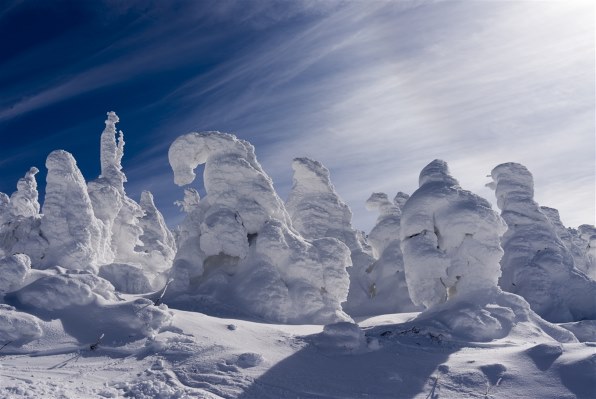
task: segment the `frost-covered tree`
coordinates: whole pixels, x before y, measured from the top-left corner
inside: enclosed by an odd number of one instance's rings
[[[17,182],[17,190],[10,196],[0,192],[0,254],[11,255],[17,253],[27,253],[36,267],[39,267],[40,262],[43,258],[47,242],[40,230],[41,221],[40,206],[38,199],[37,184],[35,176],[38,172],[37,168],[33,167]]]
[[[136,250],[142,252],[146,253],[153,259],[145,263],[149,265],[158,265],[171,264],[174,258],[176,246],[173,234],[167,227],[165,220],[155,205],[153,195],[148,191],[143,191],[141,195],[140,206],[145,214],[140,218],[139,225],[142,230],[142,234],[139,238],[143,245],[137,246]],[[157,273],[163,271],[159,268],[152,271]]]
[[[46,268],[57,265],[70,269],[82,269],[96,272],[102,243],[106,239],[102,235],[103,224],[95,217],[84,179],[73,156],[64,150],[57,150],[50,153],[46,161],[46,166],[48,170],[45,200],[43,206],[43,217],[41,223],[41,232],[48,241],[48,248],[43,261]]]
[[[351,210],[340,198],[331,182],[329,170],[319,162],[306,158],[295,158],[292,164],[293,172],[293,185],[285,206],[292,220],[294,228],[304,237],[309,240],[326,237],[334,237],[345,243],[353,251],[363,249],[357,233],[351,224],[352,216]]]
[[[128,180],[123,172],[121,163],[124,153],[124,133],[115,129],[120,118],[113,112],[108,112],[100,142],[101,175],[87,185],[95,216],[103,222],[102,236],[106,236],[105,245],[101,250],[103,263],[110,266],[111,271],[115,265],[127,264],[140,269],[148,275],[152,281],[161,273],[170,268],[175,251],[175,245],[172,234],[167,227],[161,214],[154,205],[152,195],[148,192],[142,194],[141,205],[128,197],[123,184]],[[141,271],[133,272],[126,267],[129,276],[138,275]],[[118,273],[104,271],[105,276],[118,276]],[[159,279],[154,284],[156,288],[163,282]],[[144,286],[144,280],[137,285]]]
[[[216,132],[183,134],[169,148],[169,158],[177,185],[191,184],[195,177],[194,168],[205,163],[203,179],[207,195],[199,201],[197,196],[183,204],[194,202],[178,235],[179,250],[174,261],[173,276],[178,282],[172,286],[172,292],[181,291],[207,296],[229,306],[275,321],[325,323],[347,319],[339,304],[346,299],[349,283],[346,268],[349,264],[349,249],[337,239],[325,238],[308,242],[295,231],[283,203],[274,190],[272,182],[256,159],[253,145],[232,135]]]
[[[584,224],[579,226],[572,236],[574,241],[583,251],[587,260],[586,269],[582,271],[593,280],[596,280],[596,226]]]
[[[400,228],[401,248],[403,253],[406,279],[411,299],[416,305],[423,305],[428,308],[443,302],[454,296],[463,296],[472,292],[496,287],[500,272],[499,261],[503,253],[500,244],[500,236],[505,230],[505,225],[501,218],[492,209],[488,201],[460,187],[458,182],[450,175],[447,163],[440,160],[434,160],[421,171],[419,179],[419,187],[404,205]]]
[[[409,197],[406,193],[399,192],[392,202],[385,193],[373,193],[366,202],[367,209],[378,212],[379,214],[375,225],[367,237],[372,249],[376,261],[365,270],[365,280],[367,284],[367,292],[370,299],[368,305],[362,304],[369,308],[374,307],[376,314],[413,311],[419,309],[411,301],[407,287],[405,276],[403,256],[400,245],[400,231],[402,208]]]
[[[10,200],[10,210],[13,216],[18,217],[18,216],[29,217],[38,215],[40,211],[40,205],[38,201],[37,180],[36,182],[35,175],[40,171],[35,167],[31,167],[24,177],[20,179],[17,184],[17,191],[12,194]]]
[[[556,235],[561,241],[573,259],[575,267],[582,272],[593,279],[595,270],[593,270],[589,256],[586,250],[589,244],[583,240],[578,231],[574,229],[566,228],[563,224],[560,218],[559,211],[553,208],[541,206],[540,211],[545,215],[552,226]]]
[[[347,301],[343,305],[343,309],[352,316],[360,316],[394,312],[399,309],[397,302],[392,300],[387,294],[392,288],[387,284],[388,291],[378,295],[380,291],[384,291],[385,285],[381,284],[377,286],[376,275],[371,274],[371,265],[376,261],[371,255],[371,249],[365,242],[362,233],[355,230],[351,224],[352,212],[339,196],[331,182],[329,170],[319,162],[306,158],[295,158],[292,167],[294,171],[293,180],[293,186],[286,203],[286,207],[292,219],[293,225],[304,238],[311,240],[332,237],[342,241],[350,249],[352,266],[348,270],[350,277],[350,287]]]
[[[495,190],[498,206],[502,211],[501,215],[507,223],[508,229],[502,239],[504,254],[501,262],[502,276],[499,283],[502,289],[523,296],[529,303],[534,311],[550,322],[564,322],[596,317],[596,283],[574,267],[574,257],[556,232],[562,228],[549,218],[533,199],[534,191],[532,174],[522,165],[517,163],[504,163],[494,168],[491,173],[493,181],[489,186]],[[559,218],[553,212],[547,210],[553,220]]]

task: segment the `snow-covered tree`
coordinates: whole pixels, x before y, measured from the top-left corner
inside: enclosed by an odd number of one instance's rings
[[[505,252],[501,262],[502,276],[499,283],[502,289],[523,296],[530,304],[533,310],[547,320],[554,322],[564,322],[596,317],[596,283],[574,267],[574,257],[557,234],[557,230],[561,231],[562,224],[558,225],[558,215],[547,209],[550,219],[533,199],[534,193],[533,178],[531,174],[523,165],[516,163],[504,163],[494,168],[491,173],[493,181],[489,186],[495,190],[498,205],[502,212],[501,215],[507,223],[508,229],[502,239],[502,245]]]
[[[232,135],[216,132],[183,134],[169,148],[169,158],[177,185],[189,185],[195,178],[194,170],[198,165],[205,164],[203,179],[207,195],[193,206],[179,233],[179,250],[174,262],[173,275],[176,280],[186,279],[186,284],[176,283],[171,291],[184,290],[205,295],[226,304],[271,320],[286,322],[307,322],[326,323],[349,318],[341,310],[340,303],[346,300],[349,282],[346,268],[349,264],[349,249],[337,239],[327,238],[308,242],[292,229],[290,218],[270,179],[256,159],[253,145]]]
[[[36,182],[35,175],[40,171],[35,167],[31,167],[24,177],[20,179],[17,184],[17,191],[12,194],[10,200],[10,210],[13,216],[18,217],[18,216],[29,217],[38,215],[40,211],[40,205],[38,201],[37,180]]]
[[[99,177],[88,184],[88,190],[93,206],[94,213],[103,223],[102,236],[106,236],[105,245],[101,248],[103,264],[126,264],[143,270],[152,281],[171,266],[175,251],[174,239],[161,214],[154,205],[151,193],[143,192],[140,204],[127,196],[123,185],[127,180],[123,172],[121,163],[124,153],[124,136],[122,131],[117,132],[116,125],[120,120],[114,112],[108,112],[100,142],[100,153],[101,173]],[[163,282],[159,279],[153,283],[156,289]],[[141,272],[130,273],[131,268],[126,268],[130,277]],[[112,273],[104,272],[105,277],[119,275]],[[138,286],[145,286],[144,281],[140,281]]]
[[[371,256],[371,248],[366,244],[362,233],[355,230],[351,224],[352,212],[342,200],[331,182],[329,170],[319,162],[306,158],[295,158],[292,167],[294,171],[292,188],[286,206],[291,217],[293,225],[303,237],[309,240],[320,239],[326,237],[333,237],[347,245],[351,252],[351,260],[352,266],[348,270],[350,277],[350,287],[347,301],[343,305],[343,309],[352,316],[360,316],[394,312],[399,309],[399,305],[389,293],[394,290],[389,280],[385,285],[376,280],[377,273],[371,274],[372,266],[376,259]]]
[[[460,187],[458,182],[450,175],[447,163],[440,160],[434,160],[421,171],[419,179],[419,187],[406,202],[403,208],[400,232],[406,279],[411,299],[416,305],[423,305],[428,308],[443,302],[454,296],[463,296],[472,292],[496,287],[500,272],[499,261],[503,253],[500,244],[500,237],[506,228],[504,222],[492,209],[488,201]]]
[[[33,167],[17,182],[17,190],[10,196],[0,192],[0,254],[12,255],[16,253],[28,253],[35,267],[40,267],[40,263],[43,258],[47,242],[40,230],[41,221],[40,206],[38,199],[37,184],[35,176],[38,172],[37,168]]]
[[[367,237],[372,249],[376,261],[365,270],[367,283],[368,295],[371,300],[367,307],[375,306],[376,314],[412,311],[420,309],[413,304],[408,291],[405,276],[403,255],[401,250],[400,231],[402,208],[409,197],[406,193],[399,192],[392,202],[385,193],[373,193],[366,202],[367,209],[380,213],[375,225]]]
[[[45,200],[43,206],[43,217],[41,223],[41,232],[49,243],[44,262],[46,267],[58,265],[70,269],[82,269],[96,272],[100,253],[101,241],[106,239],[102,235],[103,224],[95,217],[84,179],[73,156],[64,150],[57,150],[50,153],[46,161],[46,166],[48,170]]]

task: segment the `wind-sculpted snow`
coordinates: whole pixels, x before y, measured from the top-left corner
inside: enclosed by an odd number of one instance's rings
[[[228,305],[270,320],[295,323],[304,321],[322,323],[349,319],[341,310],[340,303],[346,299],[349,282],[346,267],[350,264],[348,247],[337,239],[327,238],[308,242],[292,229],[290,218],[282,202],[273,188],[272,181],[257,162],[252,145],[231,135],[217,132],[189,133],[174,141],[169,150],[169,158],[177,185],[191,184],[195,177],[194,168],[205,163],[203,180],[207,194],[202,200],[187,191],[182,207],[190,211],[178,232],[178,249],[172,273],[174,279],[173,292],[191,292],[196,295],[206,295]]]
[[[587,269],[582,271],[593,280],[596,280],[596,226],[584,224],[579,226],[572,237],[575,243],[582,249],[585,254],[587,261],[586,265]]]
[[[100,248],[105,247],[102,242],[107,238],[102,235],[103,227],[100,220],[95,217],[84,179],[76,164],[74,157],[68,152],[61,150],[56,150],[49,155],[46,161],[48,171],[45,200],[43,206],[43,217],[41,221],[41,232],[48,241],[48,247],[46,255],[43,261],[46,267],[58,265],[70,269],[82,269],[96,272],[98,262],[101,258]]]
[[[0,256],[4,254],[9,255],[19,253],[27,253],[35,266],[39,266],[39,264],[44,257],[47,242],[40,229],[41,222],[40,207],[38,200],[37,184],[35,176],[39,171],[33,166],[17,184],[17,190],[10,197],[0,192]]]
[[[120,120],[114,112],[108,112],[105,128],[101,136],[100,156],[101,162],[101,175],[87,185],[95,216],[102,221],[102,263],[109,264],[114,262],[142,268],[147,274],[155,288],[163,283],[159,275],[171,266],[175,251],[175,245],[172,233],[168,229],[162,216],[155,206],[151,193],[143,192],[140,205],[126,195],[124,184],[127,180],[122,170],[121,160],[124,154],[124,146],[123,131],[119,132],[116,140],[116,123]],[[145,281],[139,281],[135,286],[142,286]]]
[[[98,275],[111,283],[117,291],[130,294],[139,294],[151,292],[152,288],[151,283],[143,269],[127,264],[112,263],[114,264],[101,265]]]
[[[495,190],[498,205],[509,228],[501,240],[505,253],[501,262],[502,274],[500,285],[502,289],[521,295],[529,302],[533,310],[547,320],[554,322],[566,322],[592,318],[596,318],[596,283],[574,267],[574,256],[556,233],[563,228],[554,212],[547,210],[552,219],[549,219],[534,200],[533,178],[530,172],[522,165],[515,163],[505,163],[494,168],[491,173],[493,181],[489,186]]]
[[[365,244],[361,233],[357,232],[351,225],[352,212],[339,196],[331,182],[329,170],[319,162],[306,158],[295,158],[292,167],[294,171],[293,184],[286,206],[291,217],[293,225],[303,237],[309,240],[314,240],[326,237],[333,237],[346,244],[351,251],[351,259],[352,267],[348,269],[350,280],[350,286],[347,302],[343,304],[343,309],[352,316],[358,316],[378,314],[396,311],[399,307],[399,303],[388,296],[393,295],[394,288],[390,282],[376,286],[376,274],[371,274],[372,266],[376,259],[371,256],[370,248]]]
[[[148,191],[143,191],[141,195],[140,205],[144,213],[139,221],[139,225],[142,230],[142,234],[139,238],[142,243],[135,250],[148,254],[151,260],[147,262],[148,266],[153,265],[171,265],[175,254],[176,248],[174,237],[170,230],[168,229],[165,221],[162,215],[156,207],[154,202],[153,195]],[[157,273],[164,270],[163,266],[152,270]]]
[[[593,265],[588,253],[587,248],[589,244],[583,240],[579,232],[574,229],[569,229],[564,226],[560,218],[558,210],[541,205],[540,210],[547,218],[551,224],[556,235],[561,241],[571,256],[572,256],[575,268],[581,271],[593,280],[596,279],[596,270],[594,270]]]
[[[29,217],[38,215],[40,210],[40,205],[38,201],[37,180],[36,182],[35,175],[40,171],[35,167],[31,167],[24,177],[20,179],[17,184],[17,191],[12,194],[10,200],[10,210],[13,216],[18,217],[18,216]]]
[[[459,295],[451,299],[446,303],[438,305],[421,313],[418,317],[410,322],[414,325],[426,324],[433,330],[435,336],[441,334],[443,339],[452,339],[464,341],[485,342],[510,336],[513,329],[526,330],[525,336],[531,336],[535,339],[547,336],[559,342],[566,343],[573,343],[578,341],[575,336],[565,329],[544,320],[533,311],[530,306],[522,297],[505,292],[496,286],[489,288],[482,288],[471,295],[463,296]]]
[[[404,261],[406,280],[411,298],[414,303],[428,308],[444,302],[449,298],[496,286],[500,273],[499,261],[503,253],[500,244],[500,237],[505,230],[505,225],[501,218],[492,210],[488,201],[468,191],[462,189],[454,178],[450,176],[447,164],[440,160],[436,160],[425,166],[420,175],[420,186],[405,203],[401,220],[400,237]]]
[[[368,236],[368,241],[372,248],[373,255],[376,260],[365,269],[360,272],[360,279],[352,283],[350,287],[360,284],[360,290],[355,292],[366,293],[366,300],[360,299],[360,306],[362,314],[380,314],[415,311],[420,309],[413,304],[409,294],[405,278],[403,255],[400,246],[401,209],[409,196],[400,192],[391,202],[385,193],[373,193],[367,201],[366,205],[369,210],[380,212],[376,223]],[[350,306],[350,299],[354,298],[351,287],[348,304]]]
[[[292,164],[294,172],[292,189],[285,205],[287,210],[291,217],[294,228],[305,238],[309,240],[326,237],[334,237],[345,243],[353,251],[361,251],[363,247],[360,243],[356,232],[351,225],[352,213],[348,206],[341,200],[330,180],[329,170],[319,162],[306,158],[295,158]]]
[[[80,306],[89,304],[96,301],[100,298],[113,301],[117,300],[114,294],[114,287],[107,281],[93,274],[85,272],[71,271],[67,271],[66,273],[46,276],[38,279],[16,292],[16,296],[21,303],[30,306],[40,309],[53,311],[56,310],[66,309],[72,306]]]
[[[27,274],[31,268],[31,260],[26,254],[16,254],[0,258],[0,297],[6,293],[21,288],[25,280]]]
[[[121,171],[122,167],[121,162],[124,152],[124,140],[122,131],[119,132],[118,141],[115,140],[116,128],[116,124],[120,120],[114,111],[106,113],[108,117],[105,122],[106,126],[101,136],[100,159],[101,157],[101,174],[100,178],[104,178],[109,184],[123,194],[124,190],[123,184],[126,180],[125,174]]]
[[[18,311],[13,307],[5,304],[0,304],[0,342],[5,343],[10,343],[11,345],[20,346],[41,337],[43,332],[39,324],[39,319],[29,314]]]

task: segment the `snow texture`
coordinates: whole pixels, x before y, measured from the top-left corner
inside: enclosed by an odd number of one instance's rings
[[[422,323],[431,328],[435,335],[442,334],[444,339],[477,342],[486,342],[507,337],[516,329],[524,329],[526,336],[530,335],[548,337],[558,342],[569,343],[579,342],[575,336],[565,329],[544,320],[536,314],[522,297],[502,291],[499,287],[494,286],[489,288],[482,288],[465,296],[458,296],[451,299],[446,303],[438,305],[423,312],[415,319],[411,323],[418,326]]]
[[[64,150],[56,150],[49,155],[46,161],[46,166],[48,170],[45,200],[43,206],[43,217],[41,221],[41,232],[48,241],[48,247],[43,263],[45,268],[57,265],[70,269],[79,269],[97,272],[97,266],[101,253],[100,248],[105,247],[104,243],[106,238],[102,233],[103,229],[102,222],[95,217],[85,181],[72,155]]]
[[[152,285],[145,272],[141,268],[127,264],[111,263],[113,264],[101,265],[98,276],[112,283],[116,290],[122,293],[135,294],[147,293],[152,291]]]
[[[492,210],[489,201],[461,188],[458,183],[449,173],[447,162],[435,159],[420,172],[419,187],[406,202],[403,208],[400,233],[406,279],[411,298],[414,303],[428,308],[444,302],[449,298],[496,286],[500,275],[499,261],[503,253],[500,244],[500,237],[505,230],[505,225],[501,218]]]
[[[191,184],[195,177],[194,170],[198,165],[205,164],[203,180],[207,194],[202,200],[188,192],[184,204],[194,203],[178,233],[178,250],[174,263],[172,292],[192,292],[197,295],[206,295],[220,302],[268,320],[295,323],[303,322],[326,323],[350,319],[341,309],[340,303],[346,300],[349,283],[346,267],[350,265],[349,248],[336,238],[324,238],[308,242],[293,230],[289,215],[273,187],[271,180],[257,161],[251,144],[232,135],[216,132],[189,133],[176,139],[169,149],[169,158],[177,185]]]
[[[13,307],[5,304],[0,304],[0,343],[4,344],[9,343],[16,346],[21,346],[42,336],[43,332],[36,317],[26,313],[18,311]]]
[[[508,229],[502,239],[502,245],[505,252],[501,264],[503,273],[499,283],[502,289],[523,296],[530,304],[533,310],[547,320],[554,322],[568,322],[596,318],[596,282],[588,278],[575,267],[574,255],[565,244],[571,246],[571,240],[565,233],[562,241],[557,232],[566,233],[556,213],[549,208],[541,209],[533,198],[534,192],[532,175],[523,165],[515,163],[505,163],[494,168],[491,173],[493,181],[490,185],[495,191],[502,217],[507,223]],[[581,256],[580,252],[574,249],[575,256]]]
[[[293,184],[286,206],[294,226],[302,236],[309,240],[332,237],[342,241],[351,251],[351,266],[348,270],[350,277],[350,287],[347,301],[343,305],[343,309],[352,316],[362,316],[396,312],[401,309],[413,309],[403,282],[403,267],[401,267],[401,276],[397,275],[400,265],[393,265],[392,260],[402,263],[400,251],[398,259],[385,259],[379,262],[371,255],[372,251],[359,232],[354,229],[351,224],[352,212],[339,196],[331,182],[329,170],[319,162],[306,158],[295,158],[292,165],[294,171]],[[398,234],[396,238],[399,246]]]
[[[409,195],[399,192],[392,202],[385,193],[373,193],[367,201],[366,205],[369,210],[380,212],[376,222],[368,237],[368,242],[371,246],[373,255],[376,260],[358,274],[352,273],[351,287],[359,286],[360,290],[353,290],[360,293],[358,312],[350,313],[356,315],[371,315],[420,310],[420,307],[413,304],[410,298],[405,278],[405,272],[403,256],[400,245],[401,209],[409,197]],[[347,305],[351,305],[350,299],[356,299],[351,288]],[[363,300],[362,292],[366,294],[367,300]]]
[[[86,272],[79,272],[70,270],[63,274],[52,275],[43,277],[24,287],[15,293],[20,303],[39,309],[52,311],[66,309],[70,307],[87,305],[98,300],[100,298],[113,301],[118,300],[114,294],[114,287],[107,281],[93,274]]]
[[[294,228],[305,238],[309,240],[327,237],[334,237],[345,243],[353,251],[362,251],[362,247],[358,239],[357,234],[351,225],[352,213],[348,206],[342,201],[331,182],[329,170],[319,162],[306,158],[297,158],[293,160],[292,167],[294,171],[293,180],[293,186],[285,206],[292,220]]]
[[[43,236],[40,229],[41,222],[40,207],[38,200],[37,184],[35,176],[38,172],[38,168],[32,167],[26,174],[24,178],[20,179],[17,185],[17,190],[10,196],[0,192],[0,256],[26,252],[36,266],[44,256],[47,241]]]
[[[127,196],[123,185],[127,180],[120,164],[124,154],[124,144],[123,131],[119,132],[116,140],[116,123],[120,120],[114,112],[108,112],[105,128],[101,136],[100,156],[101,164],[101,175],[87,185],[94,213],[102,222],[100,255],[103,264],[119,263],[132,265],[142,268],[155,288],[163,283],[162,274],[171,267],[176,248],[173,236],[167,227],[163,217],[156,207],[151,192],[143,192],[140,204]],[[145,282],[141,280],[131,285],[141,287]]]
[[[31,260],[26,254],[16,254],[0,258],[0,296],[8,292],[21,288],[25,280],[27,274],[31,268]]]
[[[38,201],[37,180],[36,182],[35,175],[40,171],[35,167],[31,167],[24,177],[20,179],[17,184],[17,191],[12,194],[10,198],[10,212],[15,217],[21,216],[24,217],[30,217],[38,215],[40,211],[40,205]]]

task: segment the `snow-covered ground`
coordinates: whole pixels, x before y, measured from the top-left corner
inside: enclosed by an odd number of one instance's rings
[[[187,186],[193,182],[197,166],[204,164],[205,197],[188,186],[179,203],[187,217],[171,232],[148,191],[143,193],[139,203],[126,195],[121,160],[124,154],[123,132],[116,133],[117,115],[110,111],[101,138],[101,175],[87,184],[72,154],[60,149],[48,154],[45,204],[39,204],[35,166],[25,173],[11,197],[0,192],[0,398],[426,398],[596,398],[596,299],[594,226],[564,227],[555,209],[540,207],[533,199],[533,176],[522,164],[499,164],[491,173],[500,214],[487,200],[461,187],[444,160],[433,160],[420,172],[420,187],[411,195],[400,192],[392,201],[385,193],[372,193],[367,206],[380,214],[369,235],[352,228],[352,213],[333,186],[328,168],[309,158],[294,159],[294,187],[286,203],[276,193],[272,181],[256,159],[254,146],[229,134],[214,132],[190,133],[175,140],[168,152],[176,183]]]
[[[362,337],[353,326],[340,326],[322,334],[323,325],[281,325],[212,317],[203,314],[175,310],[172,327],[151,337],[129,342],[121,346],[99,344],[95,350],[89,350],[94,338],[83,345],[64,332],[60,322],[43,323],[44,337],[17,350],[9,345],[2,349],[0,360],[0,398],[92,398],[109,397],[165,398],[496,398],[593,398],[595,393],[596,343],[559,343],[532,330],[515,331],[503,338],[481,343],[463,341],[439,335],[425,323],[408,322],[416,313],[385,315],[361,320]]]

